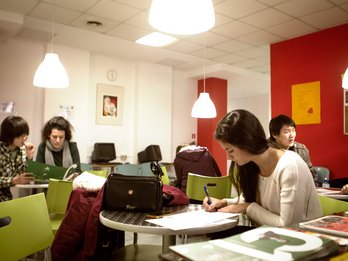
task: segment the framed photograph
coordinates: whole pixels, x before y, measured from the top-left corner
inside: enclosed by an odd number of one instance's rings
[[[96,119],[96,124],[111,125],[122,125],[123,121],[123,104],[124,100],[123,95],[123,87],[114,85],[98,84],[97,86]]]

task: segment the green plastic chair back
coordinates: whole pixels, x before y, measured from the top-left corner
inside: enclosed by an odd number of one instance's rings
[[[162,183],[165,185],[170,185],[170,181],[167,170],[165,166],[161,166],[161,168],[163,172],[164,175],[161,177]]]
[[[52,231],[56,233],[64,217],[72,189],[72,181],[67,181],[55,179],[50,179],[46,198],[47,202],[47,206],[50,216]]]
[[[0,260],[8,261],[17,260],[47,248],[51,245],[53,238],[49,215],[47,210],[45,197],[44,193],[40,193],[3,202],[0,203]],[[10,219],[10,223],[6,225],[4,218]]]
[[[141,166],[138,164],[121,164],[116,166],[116,172],[119,174],[134,176],[140,176],[141,174]]]
[[[186,194],[190,199],[202,201],[206,197],[203,186],[206,186],[209,192],[210,196],[218,199],[227,198],[231,197],[231,189],[232,185],[229,176],[215,177],[199,175],[199,174],[188,173],[187,185],[186,190]]]
[[[93,168],[92,164],[84,163],[80,163],[81,169],[81,171],[89,171],[93,169]]]
[[[346,211],[348,211],[348,202],[332,198],[322,195],[318,195],[323,212],[323,216],[334,214]]]
[[[88,172],[98,176],[106,178],[108,174],[108,171],[105,169],[101,170],[88,170]]]

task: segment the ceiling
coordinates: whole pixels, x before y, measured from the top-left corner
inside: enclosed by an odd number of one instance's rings
[[[171,45],[162,48],[137,45],[135,40],[156,30],[149,25],[147,20],[152,0],[0,0],[0,41],[5,42],[12,37],[23,37],[40,41],[49,42],[52,34],[52,21],[54,12],[54,43],[88,50],[95,53],[122,58],[146,61],[171,66],[178,70],[201,70],[203,64],[204,50],[204,42],[206,47],[205,51],[206,65],[214,66],[220,70],[227,68],[261,74],[269,77],[270,69],[270,44],[278,42],[343,24],[348,23],[348,0],[213,0],[216,17],[215,26],[209,31],[201,34],[190,36],[176,36],[180,40]],[[87,21],[100,21],[103,26],[93,26],[87,25]],[[54,9],[51,2],[55,4]]]

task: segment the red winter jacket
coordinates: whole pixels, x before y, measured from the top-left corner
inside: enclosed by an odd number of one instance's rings
[[[104,190],[104,186],[99,192],[92,191],[88,191],[81,189],[76,189],[72,191],[68,204],[65,216],[56,234],[51,247],[52,257],[52,261],[69,260],[86,260],[94,254],[96,247],[99,222],[99,213],[101,210]]]

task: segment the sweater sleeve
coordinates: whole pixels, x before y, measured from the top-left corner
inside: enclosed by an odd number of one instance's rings
[[[77,145],[77,143],[75,142],[70,142],[69,145],[69,147],[72,158],[74,164],[77,164],[78,169],[81,169],[80,157],[79,152]]]
[[[247,215],[256,222],[263,225],[267,225],[281,227],[281,226],[290,225],[292,222],[295,210],[296,204],[298,209],[300,209],[303,202],[304,197],[296,203],[296,197],[298,197],[296,189],[296,180],[294,170],[285,169],[283,172],[275,182],[280,185],[279,187],[271,186],[270,189],[274,192],[268,195],[273,194],[273,198],[264,199],[262,204],[265,206],[262,206],[255,202],[251,203],[248,207],[246,211]]]
[[[262,198],[260,203],[253,202],[248,207],[246,212],[248,216],[256,222],[260,224],[280,227],[300,222],[313,217],[320,213],[320,205],[318,205],[314,184],[312,178],[306,165],[297,155],[298,159],[288,157],[282,161],[281,166],[278,166],[270,179],[268,183],[260,193]],[[313,210],[319,208],[317,211]]]
[[[38,162],[45,163],[45,145],[44,143],[40,143],[37,151],[36,160]]]

